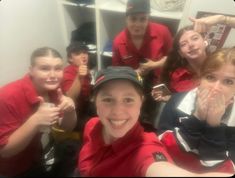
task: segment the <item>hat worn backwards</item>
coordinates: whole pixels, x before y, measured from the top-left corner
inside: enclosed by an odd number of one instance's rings
[[[126,15],[134,14],[139,13],[150,13],[150,0],[128,0],[127,2],[126,11]]]
[[[121,79],[128,80],[136,84],[140,87],[142,88],[142,79],[138,73],[136,71],[129,67],[125,66],[109,66],[109,67],[105,69],[98,72],[95,82],[94,89],[96,89],[103,84],[109,81],[114,80]]]

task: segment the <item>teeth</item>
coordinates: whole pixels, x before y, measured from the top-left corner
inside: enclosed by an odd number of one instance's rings
[[[110,120],[111,123],[117,126],[120,126],[126,122],[128,120]]]

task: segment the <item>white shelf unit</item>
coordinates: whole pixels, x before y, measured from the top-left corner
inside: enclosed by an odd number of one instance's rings
[[[66,47],[69,43],[71,38],[71,32],[84,22],[90,21],[94,21],[96,24],[96,35],[97,57],[97,64],[98,70],[105,67],[104,62],[101,57],[105,56],[111,58],[110,53],[103,53],[103,50],[107,42],[114,39],[114,38],[121,30],[125,28],[125,9],[126,7],[125,0],[95,0],[95,4],[86,6],[87,5],[76,3],[76,0],[58,0],[59,7],[61,16],[61,21],[64,35],[63,35]],[[168,26],[172,33],[173,36],[178,29],[178,27],[183,16],[183,12],[157,11],[151,8],[151,21],[156,22],[162,23]],[[186,0],[186,4],[189,4],[191,0]],[[189,5],[185,5],[186,8]]]

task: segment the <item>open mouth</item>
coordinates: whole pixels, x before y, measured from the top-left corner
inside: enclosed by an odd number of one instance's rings
[[[121,128],[126,124],[128,120],[124,119],[126,120],[114,120],[110,119],[109,122],[113,128],[117,128],[115,129]]]

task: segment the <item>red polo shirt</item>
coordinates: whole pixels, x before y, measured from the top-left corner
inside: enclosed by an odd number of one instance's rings
[[[166,26],[160,24],[154,23],[149,23],[146,32],[142,45],[139,50],[135,47],[130,38],[130,37],[129,33],[127,29],[125,29],[116,36],[113,43],[113,50],[112,65],[117,66],[129,66],[133,68],[133,69],[137,69],[139,67],[139,63],[144,62],[143,59],[146,58],[156,61],[160,59],[164,56],[167,55],[172,46],[172,38],[171,34]],[[154,77],[155,77],[154,81],[158,81],[159,77],[160,71],[159,69],[155,69],[154,72]]]
[[[90,81],[91,83],[91,77],[90,75],[86,75],[83,79],[81,83],[81,91],[78,98],[77,99],[77,109],[80,111],[77,113],[81,114],[85,114],[84,113],[87,107],[87,102],[88,104],[89,97],[91,93],[91,86]],[[62,88],[64,92],[67,92],[72,85],[74,81],[77,76],[78,70],[79,72],[79,67],[74,65],[68,65],[68,66],[64,68],[64,73],[62,85]]]
[[[78,166],[81,176],[133,176],[145,176],[148,167],[157,160],[156,156],[160,156],[162,160],[168,161],[172,161],[162,145],[159,141],[157,137],[154,133],[145,133],[139,123],[134,126],[124,137],[117,140],[110,145],[106,145],[103,140],[102,135],[102,124],[97,117],[89,120],[85,127],[84,138],[84,144],[80,152]]]
[[[198,86],[199,84],[199,83],[195,78],[194,74],[187,69],[185,68],[179,68],[172,72],[171,76],[170,85],[170,90],[174,92],[183,92],[188,91]]]
[[[39,102],[37,98],[38,95],[35,89],[29,76],[27,74],[24,78],[11,83],[1,88],[0,89],[0,148],[7,144],[10,135],[17,129],[37,110]],[[40,160],[42,151],[40,137],[42,134],[38,133],[24,150],[14,156],[7,158],[2,158],[0,155],[0,176],[13,176],[18,175],[28,170],[33,166],[37,164]]]

